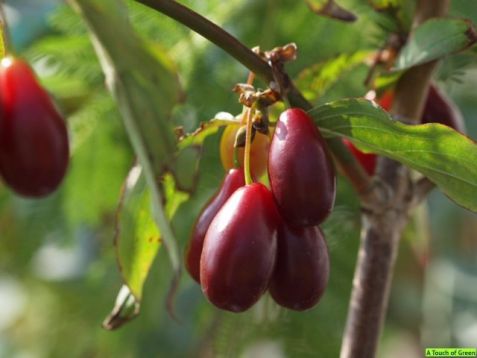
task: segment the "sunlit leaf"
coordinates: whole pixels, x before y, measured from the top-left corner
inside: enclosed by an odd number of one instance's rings
[[[180,260],[176,241],[163,206],[163,198],[158,180],[169,169],[173,168],[172,164],[176,154],[176,138],[169,120],[170,114],[181,93],[177,77],[168,64],[162,63],[158,57],[153,55],[133,30],[128,17],[127,8],[124,2],[115,0],[73,0],[72,4],[87,23],[96,52],[106,76],[107,84],[119,107],[129,136],[144,173],[144,177],[151,191],[153,216],[161,232],[162,238],[166,242],[170,260],[176,275],[180,269]]]
[[[469,20],[459,19],[432,19],[427,21],[417,28],[412,34],[407,44],[403,47],[397,60],[394,70],[403,70],[408,68],[444,57],[447,55],[460,51],[472,45],[477,41],[477,35],[475,27]]]
[[[143,174],[140,166],[136,165],[130,171],[124,185],[120,203],[117,211],[115,245],[118,263],[124,281],[138,302],[142,299],[143,286],[155,257],[161,245],[160,233],[152,214],[152,205],[150,191]],[[169,221],[181,203],[187,199],[187,195],[176,190],[172,179],[169,174],[163,179],[164,197],[166,201],[165,211]]]
[[[474,141],[448,127],[439,124],[407,125],[392,120],[387,113],[370,102],[362,99],[347,99],[334,102],[318,107],[310,112],[316,123],[325,135],[346,137],[362,148],[396,160],[422,173],[437,185],[447,195],[458,204],[473,211],[477,211],[477,167],[475,160],[477,156],[477,146]]]
[[[334,84],[344,75],[363,62],[373,53],[369,51],[360,51],[352,54],[342,54],[332,59],[311,66],[302,71],[299,76],[297,82],[299,88],[303,89],[305,97],[310,101],[315,101],[320,97]]]

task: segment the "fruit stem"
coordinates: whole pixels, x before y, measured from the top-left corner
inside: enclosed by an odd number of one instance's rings
[[[251,175],[250,168],[250,156],[251,148],[252,126],[252,109],[248,108],[245,115],[246,121],[246,138],[244,156],[244,167],[245,181],[246,185],[252,184],[253,182]]]
[[[3,57],[9,53],[10,53],[9,49],[11,44],[9,31],[8,24],[5,11],[4,8],[5,5],[4,0],[0,0],[0,34],[2,38],[2,42],[0,42],[0,54]]]

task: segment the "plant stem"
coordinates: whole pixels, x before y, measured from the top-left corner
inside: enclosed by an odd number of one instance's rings
[[[387,158],[379,158],[377,180],[387,187],[392,195],[386,202],[374,202],[374,207],[367,207],[362,217],[363,225],[360,248],[357,262],[345,331],[341,349],[341,358],[368,358],[375,357],[386,313],[395,262],[402,232],[408,221],[409,213],[413,206],[415,191],[410,179],[409,170],[399,163]],[[416,121],[421,116],[430,81],[436,62],[432,62],[415,67],[406,72],[398,82],[391,112],[399,118],[406,118]],[[447,10],[450,0],[419,0],[414,17],[414,28],[431,17],[443,16]]]
[[[250,169],[250,157],[252,137],[252,109],[248,108],[245,115],[246,119],[246,138],[244,154],[244,167],[245,181],[246,185],[252,184],[253,182]]]
[[[198,33],[225,51],[241,63],[268,83],[274,80],[271,67],[259,56],[223,29],[197,13],[173,0],[136,0],[136,2],[141,3],[166,15],[172,18]],[[362,200],[369,201],[370,189],[372,185],[371,179],[356,160],[349,152],[340,140],[332,139],[327,141],[331,151],[338,165],[350,181],[353,186]],[[289,81],[289,87],[286,94],[288,101],[292,106],[301,108],[305,110],[310,110],[312,106],[295,86],[292,81]]]

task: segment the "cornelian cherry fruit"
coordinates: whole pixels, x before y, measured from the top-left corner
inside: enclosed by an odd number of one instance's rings
[[[423,114],[421,118],[421,123],[439,123],[447,126],[461,133],[465,133],[465,127],[463,118],[460,112],[456,106],[444,93],[440,91],[436,85],[431,84],[427,98]]]
[[[254,178],[260,178],[264,173],[267,166],[268,152],[270,144],[270,140],[269,136],[256,132],[251,145],[251,154],[250,169],[251,173]],[[234,144],[236,135],[241,126],[239,125],[228,125],[225,129],[222,135],[220,145],[220,155],[223,167],[226,171],[234,167],[234,150],[235,152]],[[244,167],[244,148],[237,148],[237,156],[240,167]]]
[[[330,213],[334,204],[336,189],[336,178],[334,168],[324,141],[319,131],[306,112],[296,107],[285,111],[281,114],[276,126],[269,153],[268,170],[271,188],[281,215],[291,225],[297,227],[314,226],[323,221]]]
[[[374,175],[376,167],[377,162],[377,158],[376,154],[372,153],[365,153],[356,147],[352,142],[345,138],[344,137],[343,142],[348,148],[354,156],[363,167],[370,176]]]
[[[206,233],[212,221],[218,212],[230,196],[239,188],[245,185],[243,169],[231,169],[226,175],[218,191],[209,201],[204,207],[194,225],[190,241],[186,251],[186,268],[193,279],[199,283],[200,283],[200,259],[202,252],[203,244]]]
[[[269,291],[274,300],[280,305],[287,308],[300,311],[308,309],[314,306],[322,296],[328,283],[329,273],[329,257],[327,248],[322,231],[316,226],[301,228],[293,228],[283,222],[278,231],[277,240],[277,256],[275,269],[270,284]]]
[[[200,279],[203,292],[210,302],[219,308],[235,312],[245,311],[258,301],[267,288],[275,265],[277,227],[280,220],[272,194],[265,186],[259,183],[254,183],[237,189],[221,208],[209,226],[205,237],[200,264]]]
[[[27,63],[20,59],[8,57],[1,60],[0,67],[0,173],[7,185],[19,194],[28,197],[39,197],[47,195],[54,191],[60,184],[66,172],[69,159],[69,151],[67,130],[63,119],[57,110],[46,92],[37,81],[34,73]]]

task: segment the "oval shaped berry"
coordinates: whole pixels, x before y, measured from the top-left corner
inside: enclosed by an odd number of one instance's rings
[[[232,194],[239,188],[245,185],[244,174],[242,169],[231,169],[226,175],[218,191],[207,203],[202,210],[194,225],[190,241],[186,251],[186,269],[194,280],[200,283],[200,260],[205,236],[210,224],[220,209]]]
[[[56,109],[45,90],[41,87],[29,65],[22,60],[15,58],[4,58],[0,65],[0,86],[2,114],[0,118],[0,172],[8,186],[21,195],[31,197],[40,197],[49,194],[57,188],[65,175],[69,159],[69,151],[67,130],[63,119]]]
[[[270,137],[256,131],[251,147],[250,158],[250,170],[254,178],[259,178],[265,173],[267,166],[268,154],[270,143]],[[222,164],[225,170],[228,170],[234,167],[234,150],[235,152],[234,144],[236,135],[241,126],[239,125],[228,125],[225,129],[222,135],[220,145],[220,155]],[[242,168],[244,165],[244,148],[238,148],[237,154],[239,164]]]
[[[343,142],[346,145],[353,155],[363,167],[370,176],[373,176],[375,172],[377,161],[377,155],[373,153],[365,153],[356,147],[352,142],[345,138],[344,137]]]
[[[300,227],[317,225],[327,217],[333,208],[336,189],[336,178],[334,168],[322,137],[309,116],[302,109],[294,108],[287,110],[280,115],[271,144],[269,155],[268,170],[271,188],[280,212],[285,220],[291,225]]]
[[[293,228],[284,223],[279,228],[277,238],[277,256],[275,269],[270,284],[269,291],[274,300],[280,305],[287,308],[300,311],[313,307],[319,300],[322,296],[328,283],[329,273],[329,258],[327,246],[325,242],[323,233],[317,226],[302,228]]]
[[[457,107],[444,93],[439,90],[435,84],[431,84],[421,119],[421,123],[439,123],[452,128],[461,133],[465,133],[465,127],[463,118]]]
[[[256,303],[268,287],[269,282],[275,263],[277,226],[279,218],[271,192],[259,182],[237,189],[219,211],[210,225],[205,237],[200,266],[200,275],[202,289],[207,298],[217,307],[234,312],[240,312],[249,308]]]

